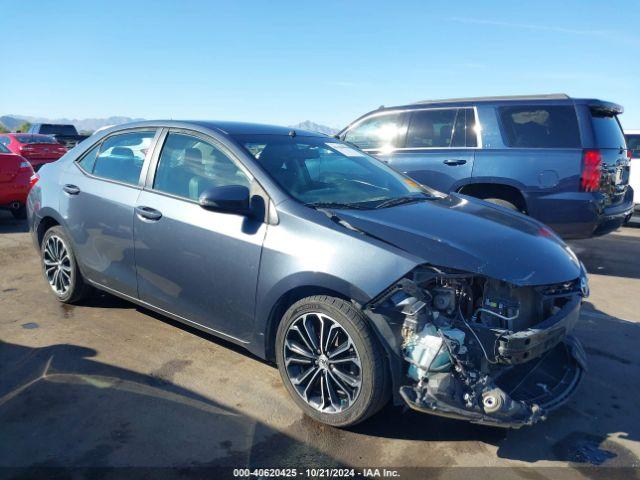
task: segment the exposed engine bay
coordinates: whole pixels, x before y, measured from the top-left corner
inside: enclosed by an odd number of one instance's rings
[[[502,281],[463,272],[445,271],[430,265],[418,268],[385,292],[369,306],[370,310],[385,317],[399,329],[404,372],[404,384],[400,386],[399,394],[409,407],[423,412],[490,425],[516,428],[543,420],[547,412],[565,402],[578,385],[586,366],[584,352],[577,340],[569,335],[579,317],[581,298],[589,294],[585,278],[557,285],[539,286],[515,286]]]

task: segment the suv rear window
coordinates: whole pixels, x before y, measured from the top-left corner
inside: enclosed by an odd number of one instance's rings
[[[580,148],[581,144],[575,108],[571,106],[558,106],[531,105],[527,106],[501,107],[498,110],[504,136],[505,145],[516,148]]]
[[[616,115],[611,114],[595,110],[591,110],[592,122],[596,143],[599,148],[615,148],[617,149],[625,147],[625,140],[624,135]]]

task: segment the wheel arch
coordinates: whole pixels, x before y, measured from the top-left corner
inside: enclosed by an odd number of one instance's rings
[[[493,179],[488,179],[484,181],[476,181],[464,184],[456,188],[455,192],[481,199],[492,198],[499,198],[513,203],[521,212],[528,212],[528,201],[523,186],[516,183],[509,183],[502,181],[497,181]]]

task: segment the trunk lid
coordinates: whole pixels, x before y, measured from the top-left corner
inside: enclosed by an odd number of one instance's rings
[[[66,153],[66,149],[64,146],[57,143],[32,143],[21,147],[21,155],[29,159],[54,159],[59,158]]]

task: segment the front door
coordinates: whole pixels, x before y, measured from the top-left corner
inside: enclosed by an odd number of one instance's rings
[[[436,109],[418,110],[411,112],[404,146],[383,157],[383,159],[396,169],[405,173],[422,184],[443,192],[448,192],[456,188],[463,180],[471,177],[474,160],[474,147],[478,146],[476,133],[474,127],[475,121],[473,108],[438,108]]]
[[[214,212],[200,207],[198,199],[203,190],[211,186],[238,185],[253,186],[250,177],[221,145],[210,138],[184,131],[169,131],[161,151],[152,184],[139,195],[134,223],[136,264],[139,294],[141,300],[184,319],[240,340],[247,340],[252,333],[255,296],[262,245],[267,225],[261,220],[238,215]]]

